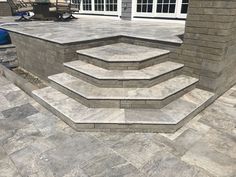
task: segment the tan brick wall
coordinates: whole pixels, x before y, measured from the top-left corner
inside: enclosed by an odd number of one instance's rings
[[[236,82],[236,11],[236,0],[190,0],[188,15],[186,23],[184,42],[180,48],[175,52],[171,54],[171,59],[185,64],[186,66],[184,70],[188,74],[200,78],[199,87],[216,92],[220,93],[224,91]]]
[[[8,3],[6,2],[1,2],[0,0],[0,16],[11,16],[12,14],[11,9]]]

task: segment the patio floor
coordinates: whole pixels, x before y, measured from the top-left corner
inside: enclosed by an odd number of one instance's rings
[[[177,43],[182,43],[181,39],[176,35],[180,35],[184,33],[185,22],[183,21],[165,20],[147,21],[128,21],[120,20],[116,18],[108,18],[79,16],[78,20],[74,20],[69,22],[37,21],[27,22],[23,22],[15,23],[13,17],[0,17],[0,27],[11,31],[32,36],[46,40],[62,44],[68,43],[85,41],[122,35],[125,36],[130,36],[145,39],[165,41]]]
[[[122,133],[100,132],[78,132],[40,105],[16,86],[0,75],[0,177],[90,177],[94,176],[109,177],[185,177],[235,177],[236,169],[236,86],[233,87],[211,105],[176,132],[172,134],[156,133]],[[121,21],[117,19],[93,18],[81,16],[78,20],[67,22],[27,22],[15,23],[11,17],[0,18],[0,27],[19,33],[62,44],[85,41],[122,35],[148,39],[179,43],[183,42],[176,36],[184,33],[184,22],[166,21]]]
[[[78,177],[105,176],[110,177],[114,176],[137,177],[158,177],[235,177],[236,169],[236,85],[232,88],[204,111],[175,133],[171,134],[126,133],[103,133],[99,132],[95,133],[77,132],[70,127],[58,118],[46,110],[13,84],[0,76],[0,177],[62,177]]]

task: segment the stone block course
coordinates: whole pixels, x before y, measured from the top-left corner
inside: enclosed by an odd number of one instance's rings
[[[183,45],[173,54],[170,54],[172,61],[177,61],[185,64],[184,72],[194,76],[198,75],[198,78],[200,78],[199,87],[213,91],[217,93],[221,93],[236,82],[235,69],[236,65],[235,60],[236,52],[235,48],[236,44],[235,31],[236,16],[235,1],[227,1],[219,0],[215,1],[209,0],[191,0],[189,6],[189,12],[186,23],[186,26]]]
[[[199,14],[197,15],[191,14],[193,15],[189,14],[188,15],[188,19],[192,21],[196,21],[211,22],[232,22],[234,21],[234,17],[232,16],[227,16],[221,15],[223,16],[215,15],[203,15]]]
[[[195,27],[206,28],[221,29],[231,29],[232,27],[232,23],[220,22],[202,21],[187,21],[186,24],[187,28],[188,26],[191,27]]]
[[[4,1],[6,2],[2,1],[4,2],[0,1],[0,16],[11,16],[12,14],[11,8],[10,7],[8,3],[9,2]]]
[[[18,47],[16,48],[19,61],[19,65],[28,71],[41,78],[42,79],[46,80],[49,75],[55,74],[63,71],[63,67],[62,63],[67,62],[74,60],[77,56],[76,51],[81,48],[82,49],[99,45],[104,45],[104,43],[113,43],[114,41],[113,39],[109,40],[93,42],[89,42],[86,44],[76,43],[74,44],[62,45],[39,39],[33,37],[25,36],[21,34],[10,32],[11,37],[12,41]]]
[[[191,7],[190,5],[188,13],[191,15],[196,15],[194,14],[199,15],[222,15],[231,16],[235,14],[236,10],[236,9],[232,8],[234,9],[228,9],[230,8],[226,9],[228,8],[224,9],[223,7],[221,8],[217,8],[217,9],[212,7],[212,8],[203,7],[199,8]]]

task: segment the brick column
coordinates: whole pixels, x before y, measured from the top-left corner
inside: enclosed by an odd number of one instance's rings
[[[186,66],[184,70],[187,74],[200,78],[199,87],[218,93],[222,93],[231,86],[236,83],[236,0],[190,0],[188,15],[186,22],[184,41],[181,47],[176,52],[172,53],[170,57],[174,60],[184,63]]]

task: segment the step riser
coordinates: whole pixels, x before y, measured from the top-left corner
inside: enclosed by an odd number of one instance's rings
[[[51,81],[51,85],[56,89],[76,100],[82,104],[88,107],[93,108],[109,108],[134,109],[159,109],[165,106],[176,99],[180,97],[186,93],[190,91],[196,87],[196,83],[193,84],[170,96],[163,100],[131,100],[121,99],[123,100],[117,99],[87,99],[81,95],[74,92],[64,87],[53,81]]]
[[[177,124],[166,125],[162,124],[151,124],[153,125],[147,124],[117,124],[109,123],[111,124],[91,123],[92,124],[86,123],[76,123],[74,122],[69,118],[44,100],[37,96],[33,94],[33,98],[43,106],[54,114],[60,118],[70,126],[76,130],[78,131],[87,132],[137,132],[158,133],[173,133],[183,126],[186,123],[194,117],[208,106],[214,101],[214,97],[213,97],[205,102],[186,116],[184,119]]]
[[[124,43],[126,43],[134,45],[149,47],[162,49],[171,51],[171,52],[176,50],[180,45],[181,47],[181,44],[179,43],[175,43],[159,41],[155,41],[146,39],[137,38],[129,36],[130,37],[126,36],[124,36],[119,39],[119,42]]]
[[[183,119],[179,122],[178,123],[177,125],[176,123],[176,129],[173,133],[179,129],[187,123],[201,112],[211,104],[213,103],[216,97],[214,96],[212,97],[206,101],[196,109],[193,111]]]
[[[165,54],[161,56],[152,58],[149,59],[141,62],[134,62],[136,61],[130,62],[109,62],[92,57],[81,54],[78,54],[78,59],[85,62],[95,65],[102,68],[113,70],[134,70],[143,69],[143,68],[151,66],[166,61],[168,54]]]
[[[212,98],[208,100],[199,107],[189,114],[181,121],[177,124],[168,125],[158,124],[154,125],[144,124],[100,124],[94,124],[93,128],[80,128],[84,126],[82,125],[76,125],[76,123],[73,127],[78,131],[95,132],[131,132],[150,133],[174,133],[189,121],[201,112],[207,107],[214,101],[214,98]]]
[[[86,74],[82,72],[77,71],[71,68],[64,66],[64,71],[69,74],[75,77],[79,78],[83,80],[99,87],[119,88],[137,88],[135,87],[141,88],[150,87],[155,85],[172,78],[180,74],[182,70],[182,68],[177,69],[170,72],[157,77],[153,79],[139,80],[122,80],[104,79],[98,79]]]
[[[70,126],[76,130],[78,131],[85,132],[141,132],[160,133],[170,133],[175,132],[178,128],[180,126],[174,125],[158,125],[138,124],[102,124],[90,123],[92,124],[84,123],[76,123],[74,122],[69,118],[58,110],[52,106],[42,99],[34,95],[33,97],[34,99],[48,110],[57,116]]]

